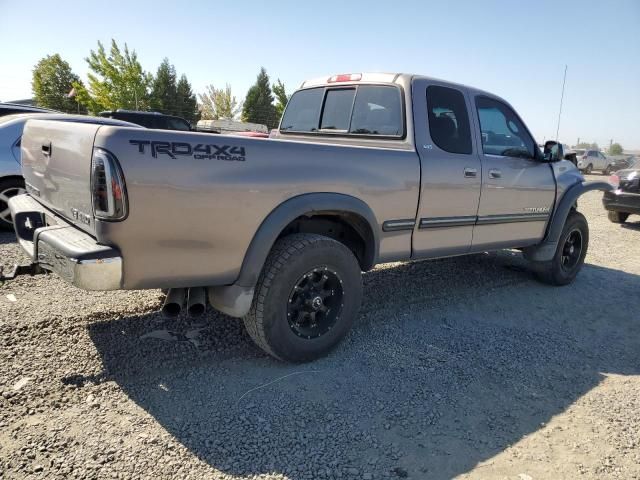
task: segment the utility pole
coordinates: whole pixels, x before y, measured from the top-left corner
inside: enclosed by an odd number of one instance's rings
[[[560,125],[561,114],[562,110],[563,100],[565,88],[567,69],[567,65],[565,65],[564,75],[563,82],[562,91],[559,110],[557,126],[556,137],[556,142],[558,142],[559,129]]]
[[[577,141],[576,146],[580,144],[580,137],[578,137]]]

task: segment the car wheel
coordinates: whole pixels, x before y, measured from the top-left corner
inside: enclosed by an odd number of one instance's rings
[[[591,164],[590,164],[586,167],[585,172],[587,174],[591,174],[593,169],[593,165]]]
[[[537,262],[534,265],[534,270],[538,279],[544,283],[558,286],[570,284],[575,278],[582,267],[587,252],[589,239],[589,233],[588,224],[585,217],[580,213],[574,210],[568,216],[558,243],[555,254],[552,260],[548,262]]]
[[[613,211],[608,211],[608,218],[611,222],[620,224],[625,222],[629,216],[630,215],[629,213]]]
[[[13,225],[8,204],[10,198],[20,194],[26,193],[23,179],[19,178],[7,178],[9,179],[0,180],[0,229],[8,230],[13,228]]]
[[[293,362],[306,362],[322,357],[338,344],[351,328],[359,309],[362,295],[362,282],[360,266],[353,253],[343,244],[330,238],[315,234],[295,234],[281,239],[276,243],[266,261],[257,284],[251,308],[244,320],[245,327],[256,344],[269,354],[281,360]]]
[[[611,174],[611,165],[607,165],[603,172],[603,175],[608,176]]]

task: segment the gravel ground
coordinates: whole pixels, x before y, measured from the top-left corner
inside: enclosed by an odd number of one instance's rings
[[[54,276],[23,278],[0,288],[0,478],[378,479],[383,478],[447,479],[452,477],[527,480],[543,478],[640,478],[640,315],[637,308],[640,289],[640,223],[635,216],[624,227],[608,223],[598,192],[593,192],[579,203],[591,226],[591,244],[585,267],[573,285],[557,289],[536,283],[519,254],[504,252],[410,264],[386,264],[364,276],[365,292],[360,318],[350,336],[327,358],[302,366],[285,365],[270,358],[254,347],[239,321],[211,312],[203,319],[164,319],[157,313],[163,297],[159,291],[91,293],[69,287]],[[24,260],[10,233],[0,235],[0,261],[4,264]]]

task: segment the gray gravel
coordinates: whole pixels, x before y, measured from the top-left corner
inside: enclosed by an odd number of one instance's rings
[[[364,303],[356,327],[338,349],[327,358],[300,367],[278,363],[254,347],[239,321],[211,312],[203,319],[164,319],[157,313],[163,297],[159,291],[92,293],[74,289],[53,276],[24,278],[0,288],[0,478],[258,478],[262,479],[499,478],[640,478],[640,331],[638,307],[640,277],[640,216],[623,226],[610,224],[600,203],[601,193],[590,193],[579,205],[591,225],[591,246],[586,265],[574,285],[558,289],[536,283],[519,254],[504,252],[411,264],[386,264],[365,275]],[[4,264],[24,260],[11,234],[0,234],[0,261]]]

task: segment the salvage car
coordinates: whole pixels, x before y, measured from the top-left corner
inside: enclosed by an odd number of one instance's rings
[[[589,190],[611,190],[607,182],[585,182],[577,168],[564,158],[561,144],[544,156],[516,111],[501,97],[473,88],[416,74],[338,74],[304,82],[289,101],[277,130],[269,141],[246,137],[152,130],[95,124],[28,120],[22,142],[22,167],[28,193],[9,200],[18,241],[33,261],[15,273],[54,272],[71,284],[89,290],[169,288],[164,311],[176,315],[185,304],[190,313],[202,313],[205,301],[223,313],[242,318],[251,337],[264,351],[283,361],[306,362],[326,354],[346,335],[357,316],[362,296],[362,273],[383,262],[421,260],[513,248],[522,250],[539,279],[554,286],[570,284],[582,267],[589,243],[588,221],[576,208],[578,197]]]
[[[605,193],[603,197],[603,204],[608,213],[609,220],[614,223],[622,223],[626,222],[629,216],[633,214],[640,215],[640,161],[634,159],[629,162],[628,168],[618,171],[610,177],[610,183],[614,186],[614,190]]]
[[[10,197],[25,193],[24,183],[20,166],[20,150],[23,127],[28,119],[37,117],[50,120],[82,122],[88,121],[95,123],[96,119],[90,117],[75,115],[69,115],[61,113],[50,114],[45,112],[33,113],[13,114],[0,117],[0,229],[12,229],[13,225],[8,204]],[[126,122],[107,120],[97,120],[101,124],[107,124],[127,126],[134,126]]]

